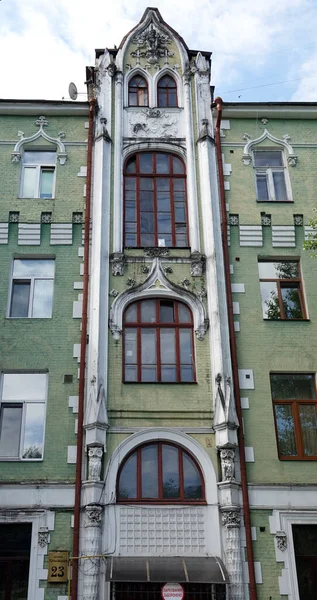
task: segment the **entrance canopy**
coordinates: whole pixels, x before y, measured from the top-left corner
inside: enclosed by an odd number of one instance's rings
[[[116,556],[107,558],[106,581],[123,582],[164,582],[168,581],[185,582],[218,583],[229,583],[229,578],[227,572],[221,560],[217,557],[130,557]]]

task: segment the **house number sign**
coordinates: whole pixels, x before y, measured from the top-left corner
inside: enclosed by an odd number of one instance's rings
[[[68,579],[68,552],[66,551],[64,552],[49,552],[48,559],[48,582],[55,583],[61,582],[66,582]]]
[[[183,600],[184,596],[184,589],[182,585],[178,583],[166,583],[162,588],[161,592],[162,598],[164,600]]]

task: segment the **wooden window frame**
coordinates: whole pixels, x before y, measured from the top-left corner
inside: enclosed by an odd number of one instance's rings
[[[140,180],[144,178],[153,179],[154,225],[154,244],[150,245],[158,248],[159,244],[158,221],[157,198],[157,180],[162,179],[169,179],[170,203],[171,225],[172,246],[166,247],[181,248],[185,249],[189,247],[188,207],[187,202],[186,177],[186,166],[182,158],[177,155],[171,153],[155,152],[147,152],[152,155],[152,173],[142,173],[140,169],[140,155],[145,153],[137,153],[129,157],[126,161],[124,167],[124,247],[137,247],[135,248],[149,247],[141,245],[141,217],[140,194]],[[126,241],[126,187],[125,183],[128,178],[136,178],[136,238],[137,236],[136,246],[127,246]],[[185,221],[181,222],[186,229],[184,234],[186,243],[184,246],[177,245],[176,240],[177,233],[176,228],[177,223],[175,217],[175,203],[173,185],[174,180],[184,180],[184,199]],[[156,156],[160,154],[167,154],[169,157],[169,173],[158,173],[156,167]],[[184,169],[184,173],[178,174],[173,172],[173,158],[177,158],[182,162]],[[134,156],[136,159],[136,169],[135,173],[131,173],[127,172],[127,164]]]
[[[273,260],[259,260],[257,264],[263,263],[292,262],[297,263],[298,269],[299,277],[295,278],[259,278],[260,283],[272,282],[277,284],[277,290],[279,303],[280,315],[280,319],[270,319],[263,317],[263,321],[303,321],[307,320],[307,316],[304,298],[302,288],[302,280],[301,269],[299,260],[283,259],[278,259]],[[295,287],[298,291],[299,297],[302,314],[302,318],[288,318],[285,313],[282,295],[281,290],[285,287]],[[261,288],[260,293],[261,295]],[[262,301],[262,295],[261,298]]]
[[[141,307],[142,301],[146,300],[144,298],[128,305],[125,310],[123,324],[124,330],[132,328],[137,330],[136,336],[137,338],[137,361],[136,363],[138,376],[136,381],[125,381],[125,369],[126,365],[125,358],[125,334],[123,337],[123,368],[122,379],[124,383],[135,384],[143,383],[144,384],[169,384],[173,385],[178,384],[189,384],[196,383],[196,372],[194,356],[194,331],[193,316],[190,308],[184,303],[168,298],[150,298],[156,301],[156,322],[141,322]],[[176,381],[161,381],[161,362],[160,333],[161,329],[175,329],[175,357]],[[142,381],[141,375],[142,369],[142,350],[141,333],[142,329],[155,329],[156,355],[156,371],[157,381]],[[183,329],[191,330],[191,339],[193,377],[192,381],[181,381],[181,374],[180,347],[179,331]],[[160,301],[168,301],[173,302],[174,308],[174,315],[175,321],[172,323],[161,322],[159,317],[160,311]],[[190,311],[190,322],[180,322],[178,316],[178,308],[179,304],[183,304]],[[126,312],[133,304],[137,306],[137,321],[133,322],[126,322],[125,318]]]
[[[128,85],[128,107],[149,107],[149,94],[148,83],[145,77],[139,74],[136,74],[129,80]],[[140,79],[145,82],[146,86],[138,86],[132,87],[131,84],[135,79]],[[141,96],[140,91],[144,92],[146,89],[146,103],[140,102]],[[131,98],[130,94],[136,94],[137,104],[131,104]]]
[[[317,456],[308,456],[304,454],[304,447],[302,437],[299,410],[299,406],[304,405],[314,405],[317,413],[317,409],[316,379],[314,373],[305,373],[305,375],[311,375],[314,383],[315,397],[314,399],[280,399],[272,398],[276,439],[279,460],[284,461],[317,461]],[[278,430],[275,409],[275,405],[287,405],[291,407],[294,425],[294,434],[297,453],[297,456],[290,456],[281,454],[279,444]],[[287,373],[272,373],[272,375],[284,375]],[[293,376],[300,373],[292,373]]]
[[[178,108],[178,102],[177,85],[175,80],[172,76],[168,74],[164,74],[159,80],[157,84],[157,101],[158,107],[163,108]],[[160,86],[160,84],[165,78],[167,78],[174,82],[174,86]],[[170,90],[176,93],[176,104],[169,103],[171,102],[170,94]],[[161,103],[160,98],[161,94],[165,96],[166,103],[164,104]]]
[[[138,503],[161,504],[206,504],[205,493],[205,484],[203,475],[200,467],[194,457],[188,452],[176,444],[168,441],[159,441],[153,440],[134,448],[124,459],[118,471],[117,478],[116,491],[117,503],[131,504]],[[180,498],[163,498],[163,472],[162,445],[168,445],[178,450],[179,483],[180,493]],[[156,445],[158,449],[158,497],[154,498],[142,497],[142,451],[145,447]],[[136,453],[137,461],[137,498],[119,498],[119,482],[122,471],[129,458]],[[199,473],[202,490],[202,499],[189,499],[184,497],[184,486],[183,457],[184,453],[193,462]]]

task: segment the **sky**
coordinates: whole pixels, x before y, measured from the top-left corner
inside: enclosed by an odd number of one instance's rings
[[[290,101],[317,102],[317,0],[196,0],[157,0],[155,5],[160,11],[164,20],[182,36],[190,49],[212,51],[212,80],[216,95],[221,95],[224,101],[233,102]],[[68,100],[68,84],[74,80],[80,94],[77,100],[86,100],[85,85],[85,66],[94,64],[94,49],[119,46],[122,38],[141,18],[148,3],[142,0],[41,0],[0,0],[0,99],[41,99]]]

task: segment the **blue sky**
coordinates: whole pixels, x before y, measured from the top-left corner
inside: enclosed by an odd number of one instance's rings
[[[166,22],[179,32],[191,49],[208,50],[212,52],[212,83],[216,88],[216,94],[222,96],[225,101],[317,101],[317,2],[313,0],[254,0],[248,3],[244,0],[158,0],[156,4]],[[0,53],[1,59],[0,98],[68,99],[68,83],[74,80],[80,92],[85,92],[85,66],[94,64],[94,49],[119,45],[122,38],[140,19],[148,3],[138,0],[115,0],[111,2],[103,0],[5,0],[0,1]],[[87,98],[83,94],[79,99]]]

